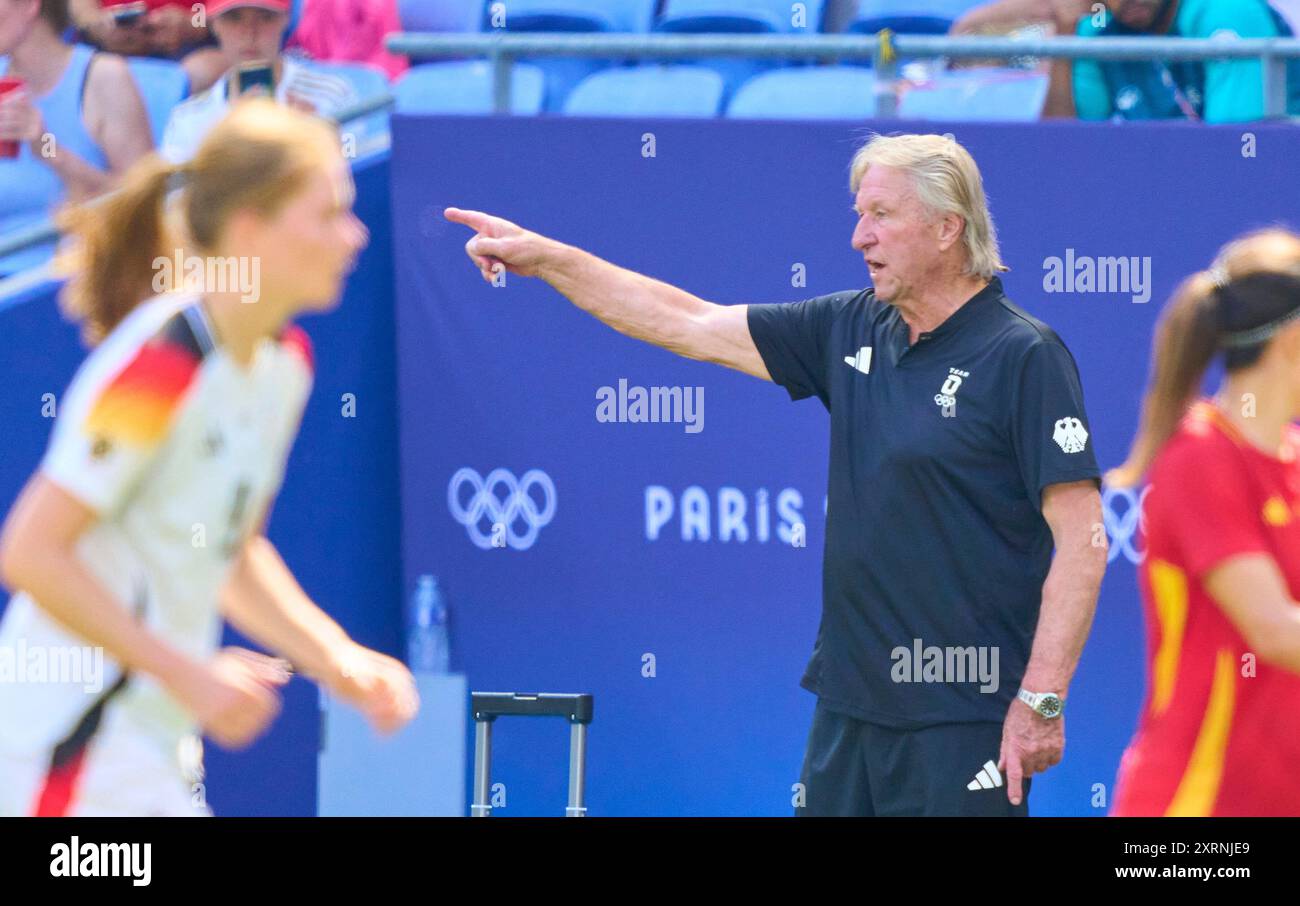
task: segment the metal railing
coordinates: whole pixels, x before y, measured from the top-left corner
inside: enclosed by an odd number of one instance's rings
[[[392,108],[394,104],[394,96],[389,92],[385,92],[360,101],[355,104],[345,108],[332,118],[335,123],[343,125]]]
[[[1274,118],[1286,115],[1287,60],[1300,58],[1300,40],[1293,38],[1235,38],[1189,39],[1173,37],[1120,37],[1025,39],[1003,37],[895,35],[887,31],[875,35],[585,34],[526,33],[470,34],[396,33],[385,39],[389,52],[419,59],[462,56],[486,57],[494,64],[494,111],[508,114],[512,63],[522,57],[577,57],[643,59],[684,59],[710,57],[815,59],[820,61],[872,59],[877,72],[876,116],[886,119],[897,115],[897,96],[891,87],[898,78],[901,60],[940,57],[967,59],[1033,57],[1101,60],[1170,60],[1259,59],[1263,65],[1263,107],[1266,117]]]
[[[9,232],[0,237],[0,258],[21,251],[56,240],[61,233],[51,216],[38,222]],[[394,105],[394,96],[386,92],[363,100],[340,111],[330,119],[342,126],[389,109]],[[92,206],[102,203],[113,194],[107,193],[87,203]]]
[[[512,64],[521,57],[576,57],[642,59],[688,59],[705,57],[774,58],[827,61],[871,59],[877,72],[876,115],[881,118],[896,117],[898,96],[891,86],[898,80],[902,60],[941,57],[964,59],[1031,57],[1102,60],[1168,60],[1259,59],[1262,65],[1263,111],[1268,119],[1286,116],[1288,60],[1300,58],[1300,38],[1233,38],[1191,39],[1164,37],[1017,39],[1004,37],[895,35],[887,31],[874,35],[590,34],[525,33],[473,34],[394,33],[385,42],[389,52],[419,59],[468,56],[485,57],[494,63],[493,107],[496,113],[509,113]],[[0,257],[53,240],[60,234],[51,218],[0,237]],[[334,117],[343,125],[393,107],[394,97],[388,93],[364,100]]]

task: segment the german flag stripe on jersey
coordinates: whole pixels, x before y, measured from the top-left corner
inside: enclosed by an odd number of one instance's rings
[[[169,428],[173,414],[191,383],[202,360],[202,347],[182,313],[178,314],[149,342],[140,348],[121,371],[105,387],[91,408],[83,427],[88,436],[148,449],[160,443]]]

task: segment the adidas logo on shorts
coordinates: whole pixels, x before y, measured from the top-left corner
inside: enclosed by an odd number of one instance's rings
[[[967,784],[967,789],[974,791],[982,789],[990,789],[1002,786],[1002,777],[995,763],[989,759],[977,773],[972,781]]]

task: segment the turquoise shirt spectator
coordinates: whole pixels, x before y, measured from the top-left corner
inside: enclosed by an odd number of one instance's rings
[[[1073,91],[1077,117],[1088,120],[1190,118],[1215,123],[1255,120],[1263,117],[1262,66],[1258,60],[1225,60],[1169,62],[1076,60],[1073,66]],[[1227,31],[1243,38],[1291,37],[1292,31],[1283,19],[1262,0],[1180,0],[1167,36],[1208,39]],[[1081,37],[1151,35],[1128,28],[1105,11],[1081,19],[1076,33]],[[1300,62],[1288,63],[1288,114],[1300,114]]]

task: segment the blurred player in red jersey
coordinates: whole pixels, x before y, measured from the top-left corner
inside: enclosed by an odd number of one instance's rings
[[[99,645],[104,652],[101,682],[70,674],[0,684],[0,815],[210,815],[204,797],[193,795],[201,730],[226,747],[243,747],[262,734],[279,709],[278,688],[289,678],[283,662],[241,649],[219,649],[223,619],[366,713],[376,728],[390,732],[409,720],[418,706],[413,679],[402,663],[358,645],[308,598],[263,533],[312,384],[313,365],[307,336],[290,322],[301,313],[331,308],[367,235],[352,211],[354,187],[336,135],[324,122],[267,101],[241,103],[209,136],[190,165],[176,204],[187,260],[198,261],[205,278],[159,296],[159,266],[174,255],[164,205],[170,178],[181,170],[151,155],[129,173],[121,191],[98,207],[73,212],[68,222],[79,260],[63,301],[97,344],[62,399],[47,455],[12,509],[0,540],[0,576],[15,593],[0,623],[0,651],[64,653]],[[251,264],[252,284],[229,285],[230,266]]]
[[[1223,248],[1210,270],[1193,275],[1181,285],[1157,326],[1152,382],[1145,398],[1140,429],[1128,460],[1106,477],[1113,486],[1132,486],[1148,475],[1145,515],[1147,550],[1139,575],[1148,632],[1147,693],[1136,734],[1121,763],[1112,814],[1185,816],[1300,815],[1300,428],[1293,423],[1300,415],[1300,237],[1277,228],[1240,237]],[[1226,373],[1216,398],[1197,399],[1207,367],[1221,354]]]

